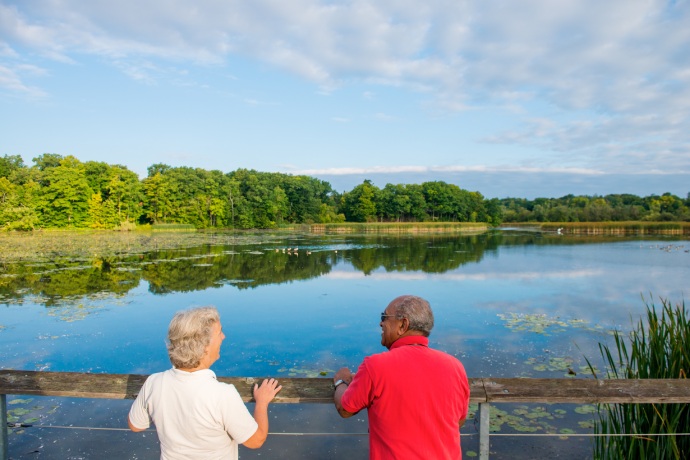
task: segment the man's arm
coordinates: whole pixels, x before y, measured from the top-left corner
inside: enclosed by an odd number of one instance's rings
[[[275,396],[282,388],[275,379],[267,379],[262,382],[261,386],[254,384],[254,396],[255,402],[254,418],[258,425],[257,429],[253,435],[243,443],[244,446],[252,449],[256,449],[262,446],[267,438],[269,426],[268,417],[268,406]]]
[[[339,384],[335,389],[334,396],[334,403],[337,410],[341,417],[346,418],[351,417],[357,413],[352,413],[348,411],[343,408],[341,403],[342,397],[352,380],[352,375],[349,369],[345,368],[341,368],[334,376],[334,383],[342,379],[344,383]]]

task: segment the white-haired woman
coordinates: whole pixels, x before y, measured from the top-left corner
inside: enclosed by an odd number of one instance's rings
[[[254,386],[255,411],[252,417],[234,386],[219,382],[210,367],[219,357],[220,349],[224,336],[218,312],[214,307],[200,307],[176,313],[168,328],[168,353],[174,368],[167,371],[150,375],[141,389],[129,412],[128,423],[131,431],[142,431],[148,428],[151,422],[155,424],[161,447],[161,459],[171,460],[182,459],[238,459],[238,444],[251,448],[262,447],[268,433],[268,405],[282,388],[275,379],[268,379]]]

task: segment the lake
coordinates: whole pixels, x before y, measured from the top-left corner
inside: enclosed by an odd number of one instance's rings
[[[259,233],[253,240],[235,244],[221,243],[103,257],[83,257],[4,263],[0,268],[0,367],[8,369],[148,374],[170,368],[164,344],[167,326],[174,312],[193,306],[214,305],[220,312],[226,339],[213,370],[220,376],[330,377],[341,366],[355,370],[365,355],[381,352],[379,316],[391,299],[402,294],[416,294],[430,301],[436,321],[429,345],[459,357],[471,377],[593,378],[586,365],[585,355],[603,372],[597,343],[611,343],[611,330],[628,331],[645,311],[645,303],[667,298],[675,304],[683,301],[690,277],[690,239],[673,237],[576,237],[516,228],[475,235],[375,236]],[[9,420],[34,426],[9,430],[10,458],[159,458],[155,432],[136,434],[126,430],[126,415],[132,402],[8,396]],[[590,439],[571,433],[591,433],[592,405],[493,405],[491,458],[590,458]],[[270,405],[271,436],[258,452],[240,447],[240,458],[367,458],[368,447],[366,413],[342,421],[331,405]],[[478,452],[477,421],[469,418],[462,432],[466,459]],[[551,434],[547,437],[510,436],[526,434]]]

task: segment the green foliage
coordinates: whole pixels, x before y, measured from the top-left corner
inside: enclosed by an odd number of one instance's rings
[[[517,198],[508,198],[499,200],[505,222],[600,222],[613,221],[617,222],[628,221],[690,221],[690,206],[683,200],[669,193],[665,193],[661,196],[651,195],[643,198],[629,194],[613,194],[602,197],[598,196],[577,196],[569,195],[555,199],[540,198],[529,200]]]
[[[380,189],[372,184],[370,180],[365,180],[362,184],[356,185],[352,191],[343,195],[342,200],[344,213],[347,221],[354,222],[368,222],[377,220],[377,203],[380,198]]]
[[[610,435],[595,438],[594,457],[602,459],[685,459],[690,449],[690,438],[686,436],[667,436],[676,433],[688,433],[690,429],[690,406],[683,404],[604,404],[599,407],[599,419],[595,425],[595,433]],[[690,368],[690,320],[684,302],[673,307],[669,301],[663,299],[660,315],[653,304],[647,304],[646,324],[642,319],[627,338],[619,332],[614,333],[615,347],[613,351],[606,345],[599,345],[603,357],[609,367],[608,378],[643,379],[685,379]],[[639,436],[615,436],[626,434],[639,434]]]
[[[557,199],[485,199],[482,195],[442,181],[432,181],[419,184],[388,184],[382,189],[367,180],[340,195],[325,181],[310,177],[242,169],[227,173],[188,167],[174,167],[160,163],[149,166],[147,177],[142,180],[124,166],[92,161],[82,163],[74,157],[45,153],[33,159],[34,166],[26,167],[18,155],[6,155],[0,159],[0,228],[11,230],[31,230],[35,228],[78,228],[119,229],[142,225],[169,223],[187,224],[199,229],[218,228],[275,228],[298,224],[358,222],[455,222],[482,223],[497,226],[504,222],[590,222],[634,220],[643,221],[665,221],[690,220],[689,203],[670,194],[642,198],[627,194],[602,197],[577,197],[570,195]]]
[[[0,157],[0,178],[5,178],[10,177],[17,171],[24,167],[23,159],[18,155],[5,155],[2,157]]]
[[[48,227],[85,227],[88,222],[89,201],[93,193],[86,178],[84,165],[74,157],[69,156],[60,160],[59,165],[47,167],[43,170],[38,209],[41,214],[42,224]]]

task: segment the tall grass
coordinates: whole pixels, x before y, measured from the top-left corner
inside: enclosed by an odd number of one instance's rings
[[[489,224],[485,223],[471,222],[372,222],[370,223],[342,223],[314,224],[310,226],[310,231],[314,233],[416,233],[420,234],[437,233],[451,233],[455,232],[462,233],[484,232],[490,228]]]
[[[607,345],[599,343],[599,349],[608,367],[608,377],[618,379],[639,379],[686,378],[690,368],[690,322],[684,301],[674,307],[668,300],[661,299],[662,305],[659,313],[653,303],[645,302],[647,309],[646,318],[641,319],[627,338],[617,331],[614,336],[615,346],[612,351]],[[690,408],[688,404],[601,404],[599,408],[599,417],[595,424],[595,434],[604,434],[609,436],[595,437],[594,459],[690,459],[690,436],[667,436],[663,434],[690,433]],[[638,434],[635,436],[619,436],[622,434]]]
[[[175,231],[192,232],[196,231],[195,226],[191,224],[169,223],[161,223],[159,224],[155,224],[151,225],[151,230],[155,232],[156,231],[172,232]]]
[[[629,222],[621,221],[613,222],[563,222],[541,223],[539,224],[542,230],[549,231],[555,231],[560,227],[563,233],[574,234],[633,234],[637,235],[654,234],[686,235],[690,234],[690,222],[651,222],[633,221]]]

